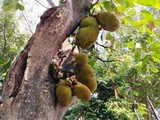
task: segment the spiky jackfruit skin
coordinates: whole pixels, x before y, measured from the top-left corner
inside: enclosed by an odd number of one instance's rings
[[[76,79],[80,82],[88,87],[92,93],[97,89],[97,82],[96,77],[95,77],[93,68],[88,64],[86,64],[81,66],[77,64],[74,69],[74,72],[76,76]]]
[[[112,32],[116,30],[117,30],[120,25],[119,19],[118,18],[114,13],[110,12],[101,12],[103,13],[99,13],[98,12],[97,17],[98,22],[104,30],[108,30],[108,31]]]
[[[92,94],[97,88],[97,81],[95,76],[88,76],[90,75],[86,76],[85,81],[82,83],[85,84],[90,90]]]
[[[71,102],[72,92],[71,88],[67,85],[66,85],[64,81],[62,81],[58,83],[56,89],[56,96],[59,103],[62,107],[66,107],[66,106],[70,105]]]
[[[78,98],[86,102],[88,102],[91,98],[91,92],[88,88],[88,87],[83,84],[79,82],[77,82],[77,84],[73,86],[72,90],[73,88],[73,94]]]
[[[84,49],[89,49],[92,45],[97,39],[99,33],[99,29],[96,28],[92,26],[90,26],[83,28],[79,29],[79,30],[76,37],[76,45],[77,45]]]
[[[95,18],[91,16],[89,17],[84,18],[80,24],[80,28],[84,28],[90,26],[94,27],[98,29],[99,29],[99,25],[96,19],[97,18]]]
[[[78,65],[83,65],[87,63],[88,63],[88,58],[87,54],[83,53],[78,53],[80,54],[75,55],[75,60]]]

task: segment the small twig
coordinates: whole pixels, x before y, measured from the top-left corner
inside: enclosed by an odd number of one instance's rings
[[[112,7],[116,12],[117,10],[117,9],[113,1],[114,0],[111,0]]]
[[[159,118],[153,105],[148,96],[147,94],[147,101],[149,104],[154,115],[157,120],[160,120],[160,118]]]
[[[106,46],[101,44],[100,45],[97,41],[96,44],[104,48],[110,48],[114,46],[110,45],[112,46]]]
[[[2,52],[2,57],[4,57],[6,49],[7,42],[6,33],[6,19],[5,19],[3,27],[3,36],[4,44]]]
[[[97,55],[96,57],[97,59],[105,63],[106,62],[113,62],[115,60],[103,60],[103,59],[98,57]]]
[[[63,51],[61,50],[59,50],[57,54],[58,58],[59,56],[60,61],[59,62],[59,66],[62,64],[63,60],[66,56],[67,55],[63,55]]]
[[[49,9],[45,6],[40,2],[36,0],[35,1],[45,8],[47,9]]]
[[[72,48],[70,53],[73,53],[76,46],[75,44]]]
[[[52,7],[55,7],[56,6],[52,0],[47,0],[48,4]]]
[[[100,1],[98,0],[93,4],[93,9],[94,7],[94,6]]]
[[[29,24],[28,23],[27,17],[25,16],[23,12],[22,11],[22,15],[24,18],[30,31],[33,35],[33,32]]]
[[[81,52],[81,49],[78,45],[77,48],[78,46],[78,51]]]
[[[93,4],[93,10],[91,14],[89,11],[89,15],[93,15],[95,11],[95,7],[94,9],[95,5],[100,1],[98,0]]]

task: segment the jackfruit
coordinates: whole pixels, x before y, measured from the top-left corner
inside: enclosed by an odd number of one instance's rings
[[[83,65],[87,63],[88,63],[88,58],[87,54],[83,53],[78,53],[80,54],[75,55],[75,60],[78,65]]]
[[[64,81],[60,81],[57,85],[56,90],[56,96],[59,103],[62,107],[66,107],[66,106],[70,105],[71,102],[72,92],[71,88],[67,85],[66,85]]]
[[[87,77],[86,75],[85,81],[84,79],[82,83],[85,84],[90,90],[92,94],[97,88],[97,81],[95,76],[92,76],[88,75]]]
[[[99,29],[96,28],[92,26],[90,26],[83,28],[79,29],[79,30],[76,37],[76,45],[79,46],[84,49],[89,49],[92,45],[97,39],[99,33]]]
[[[98,29],[99,29],[99,25],[96,19],[97,18],[95,18],[91,16],[89,17],[84,18],[80,24],[80,28],[84,28],[90,26],[94,27]]]
[[[85,85],[89,88],[92,93],[97,89],[97,82],[96,77],[95,77],[93,68],[88,64],[83,65],[81,66],[77,64],[74,68],[74,72],[77,80],[78,81]]]
[[[90,75],[94,76],[94,71],[92,67],[88,64],[82,65],[78,65],[78,64],[74,67],[74,71],[75,75],[78,75],[80,74],[80,76],[84,74],[86,75]],[[76,76],[76,77],[77,77],[78,76]]]
[[[83,84],[79,82],[77,82],[77,84],[73,86],[73,94],[78,98],[86,102],[88,102],[91,98],[91,93],[87,86],[86,86]]]
[[[108,30],[108,31],[112,32],[116,30],[117,30],[117,29],[120,25],[119,19],[118,18],[114,13],[110,12],[101,12],[103,13],[99,13],[98,12],[97,17],[98,22],[104,30]]]

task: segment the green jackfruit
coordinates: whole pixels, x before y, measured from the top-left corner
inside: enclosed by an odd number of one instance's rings
[[[76,79],[80,82],[88,87],[92,93],[97,89],[97,82],[96,77],[95,77],[93,68],[88,64],[83,65],[81,66],[77,64],[74,68],[74,72],[76,76]]]
[[[71,102],[72,92],[71,88],[67,85],[66,85],[64,81],[62,81],[58,83],[56,89],[56,96],[59,103],[62,107],[66,107],[66,106],[70,105]]]
[[[78,65],[83,65],[87,63],[88,63],[88,58],[87,54],[83,53],[78,53],[80,54],[75,55],[75,60]]]
[[[74,68],[74,71],[75,75],[79,75],[77,74],[84,75],[82,74],[94,76],[94,71],[92,67],[88,64],[82,65],[82,66],[77,64]]]
[[[87,26],[89,27],[81,28],[78,32],[76,38],[76,45],[77,45],[84,49],[89,49],[92,45],[97,39],[99,33],[99,29],[96,28],[91,26]]]
[[[88,102],[91,98],[91,92],[88,88],[88,87],[83,84],[79,82],[77,82],[77,84],[73,86],[73,94],[78,98],[86,102]]]
[[[96,27],[94,28],[99,29],[99,25],[96,19],[97,18],[95,18],[91,16],[89,17],[84,18],[80,24],[80,28],[84,28],[89,26]]]
[[[95,76],[92,76],[88,75],[89,76],[86,76],[85,80],[81,83],[85,84],[90,90],[92,94],[97,88],[97,81]]]
[[[120,25],[120,22],[118,18],[114,13],[110,12],[101,12],[103,13],[99,13],[98,12],[97,17],[98,22],[104,30],[108,30],[108,31],[112,32],[118,29]]]

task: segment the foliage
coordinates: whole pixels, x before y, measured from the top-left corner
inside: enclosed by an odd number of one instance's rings
[[[2,9],[5,11],[9,11],[18,10],[18,9],[22,11],[23,9],[24,11],[24,6],[19,3],[19,0],[4,0],[3,2]]]
[[[136,0],[121,0],[123,1],[115,0],[113,4],[113,2],[109,0],[100,0],[95,6],[91,4],[91,10],[89,10],[95,14],[101,11],[115,11],[121,20],[121,25],[120,29],[115,32],[106,32],[102,30],[96,45],[90,51],[90,55],[91,61],[89,62],[95,69],[95,71],[98,81],[104,81],[103,85],[111,89],[104,89],[99,83],[98,89],[96,92],[97,97],[93,97],[91,101],[84,106],[81,102],[75,107],[71,107],[64,119],[66,119],[70,116],[72,118],[82,117],[84,119],[103,119],[110,120],[108,119],[134,120],[138,117],[141,119],[145,119],[147,114],[147,108],[146,97],[148,94],[152,101],[152,102],[157,109],[160,106],[159,101],[160,97],[158,87],[159,89],[160,77],[160,50],[159,27],[160,23],[159,19],[159,15],[160,1],[152,1],[152,2],[144,0],[140,1]],[[95,101],[98,102],[100,98],[104,102],[100,102],[99,105],[103,103],[102,108],[97,107],[97,103],[94,107],[89,106]],[[107,113],[111,113],[108,116],[105,112],[100,112],[99,109],[105,109]],[[105,116],[105,118],[100,118],[98,115]],[[81,109],[85,114],[79,113]],[[136,106],[133,110],[133,105]],[[106,118],[111,115],[111,118]],[[89,116],[90,113],[94,114]],[[74,117],[71,115],[74,113]]]
[[[2,81],[4,78],[6,74],[6,73],[10,66],[12,61],[16,56],[22,49],[24,45],[26,38],[28,38],[28,35],[26,34],[22,34],[18,28],[18,24],[15,20],[15,13],[13,12],[5,12],[2,10],[0,10],[0,15],[1,13],[0,20],[0,28],[3,28],[1,29],[0,30],[0,50],[1,48],[0,55],[0,80]]]

